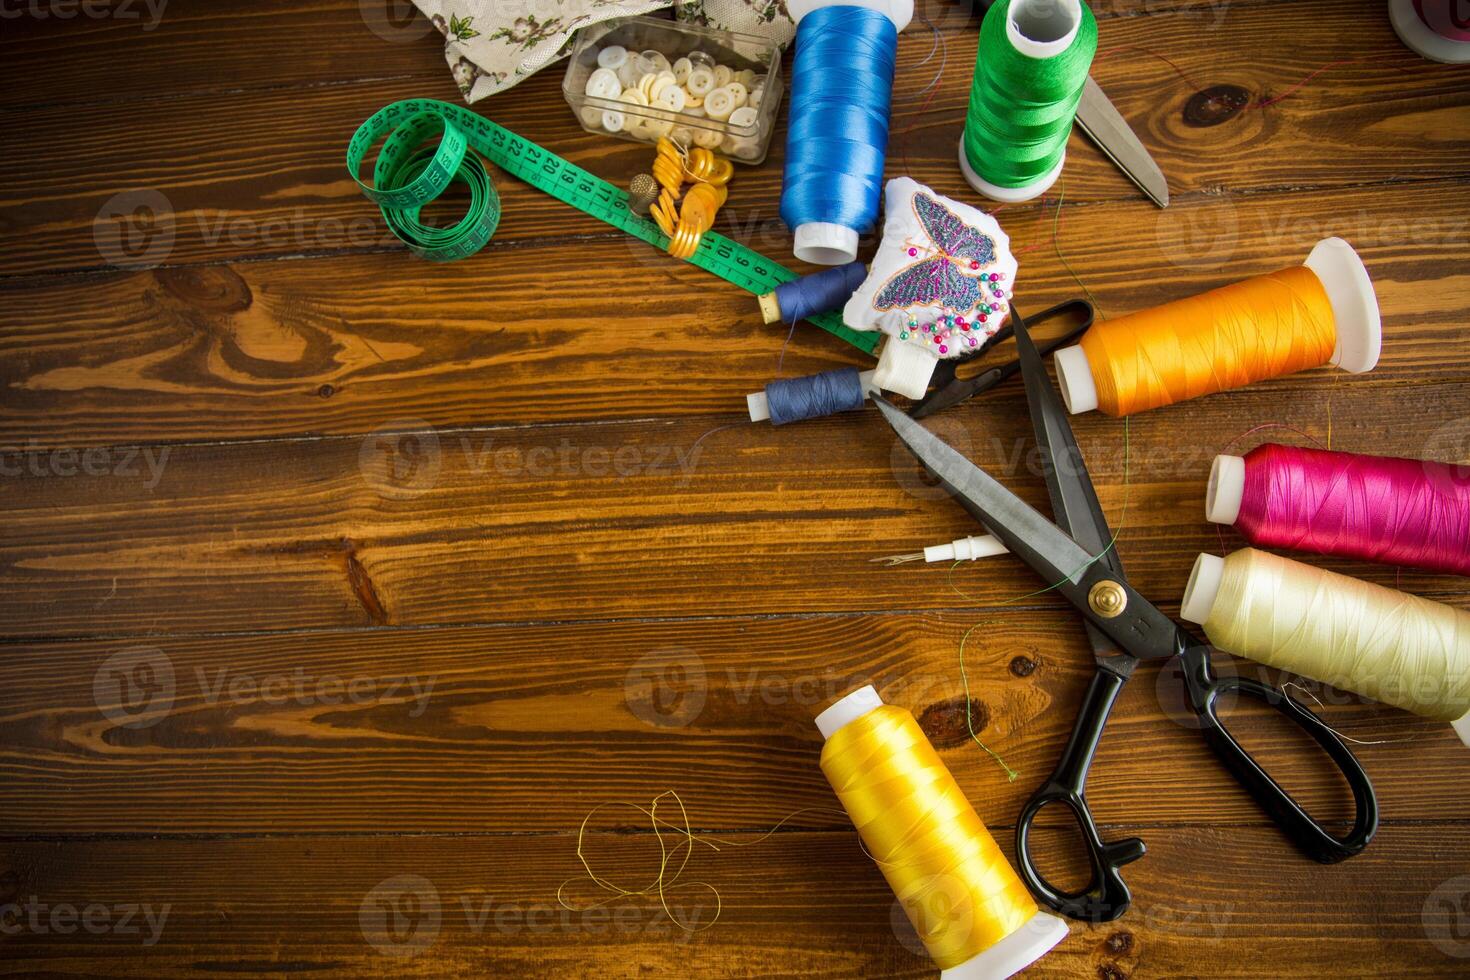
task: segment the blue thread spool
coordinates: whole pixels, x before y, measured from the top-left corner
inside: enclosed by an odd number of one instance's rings
[[[872,388],[873,371],[860,372],[855,368],[847,367],[808,376],[772,381],[763,391],[747,394],[747,408],[752,421],[770,420],[774,426],[861,409]]]
[[[780,215],[794,234],[793,252],[802,261],[836,266],[856,259],[859,235],[876,224],[884,167],[898,35],[913,16],[913,0],[789,0],[788,9],[798,25],[791,89],[791,106]]]
[[[795,279],[778,285],[775,290],[757,297],[766,324],[782,321],[794,323],[813,315],[841,309],[862,284],[867,276],[866,266],[860,262],[853,262]]]

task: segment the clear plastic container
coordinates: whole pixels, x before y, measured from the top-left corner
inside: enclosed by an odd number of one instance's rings
[[[579,30],[563,83],[564,97],[586,131],[646,143],[656,143],[659,135],[666,135],[687,146],[704,146],[722,153],[738,163],[759,164],[766,158],[782,93],[779,48],[767,39],[754,35],[699,27],[651,17],[631,17],[597,23]],[[754,121],[742,126],[713,119],[698,112],[677,111],[627,103],[618,98],[602,98],[587,94],[588,79],[598,68],[598,53],[613,44],[624,48],[631,57],[645,51],[659,51],[670,63],[703,51],[716,64],[754,72],[756,79],[751,88],[760,92]],[[623,125],[611,130],[605,123],[622,120]]]

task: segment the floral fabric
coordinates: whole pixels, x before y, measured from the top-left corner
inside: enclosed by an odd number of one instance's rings
[[[678,19],[716,28],[768,36],[784,47],[790,41],[795,29],[783,0],[413,0],[445,38],[444,50],[447,63],[466,101],[471,103],[513,86],[568,53],[574,32],[579,28],[610,19],[644,14],[673,5]]]

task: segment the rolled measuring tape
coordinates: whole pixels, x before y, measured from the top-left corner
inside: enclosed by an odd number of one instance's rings
[[[434,99],[408,99],[385,106],[360,125],[350,140],[346,156],[349,172],[366,197],[378,204],[391,231],[418,256],[434,261],[451,261],[475,254],[491,240],[501,215],[499,197],[481,156],[536,188],[661,250],[667,248],[668,239],[652,221],[629,210],[627,193],[540,146],[468,110]],[[799,277],[796,273],[745,246],[713,232],[706,232],[689,262],[759,296]],[[470,189],[470,206],[459,221],[445,229],[426,225],[420,219],[420,210],[457,181]],[[869,354],[877,347],[878,335],[853,331],[844,325],[838,313],[809,316],[810,322]],[[360,178],[361,164],[380,137],[384,140],[375,162],[371,185]]]

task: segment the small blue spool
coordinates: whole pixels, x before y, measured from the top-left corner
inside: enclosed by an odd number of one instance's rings
[[[854,0],[829,7],[824,0],[793,0],[787,5],[798,22],[792,80],[790,117],[780,214],[794,234],[793,252],[801,260],[827,265],[847,263],[856,257],[859,235],[876,224],[882,187],[898,33],[912,17],[912,0]]]

